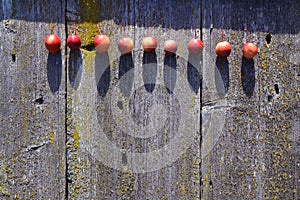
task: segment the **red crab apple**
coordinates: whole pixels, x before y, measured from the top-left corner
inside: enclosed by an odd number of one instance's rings
[[[219,42],[216,47],[216,52],[217,56],[221,58],[225,58],[229,56],[231,52],[231,47],[230,43],[226,41],[221,41],[223,42]]]
[[[225,41],[224,40],[224,31],[222,28],[222,38],[221,42],[218,43],[216,47],[216,52],[217,56],[221,58],[225,58],[229,56],[231,52],[231,46],[229,42]]]
[[[94,44],[96,51],[100,54],[107,52],[108,49],[110,45],[110,41],[108,37],[106,35],[102,34],[100,28],[98,24],[97,27],[98,25],[99,34],[95,36],[94,40]]]
[[[134,47],[134,45],[132,39],[131,39],[127,37],[123,37],[123,39],[122,37],[118,43],[118,48],[122,55],[123,54],[127,54],[131,53]]]
[[[189,41],[188,46],[188,50],[190,54],[197,54],[201,53],[204,47],[204,45],[202,41],[198,38],[196,38],[196,28],[194,31],[195,33],[194,38]]]
[[[142,43],[143,48],[145,52],[151,52],[155,51],[155,50],[157,46],[157,41],[155,37],[154,36],[151,36],[143,38]]]
[[[253,43],[249,42],[245,44],[244,45],[242,49],[242,52],[243,56],[247,59],[251,59],[255,57],[258,52],[258,47]]]
[[[45,45],[48,51],[54,54],[55,54],[60,50],[61,42],[60,38],[55,34],[53,32],[56,25],[55,24],[52,28],[51,34],[47,35],[45,41]]]
[[[204,47],[204,46],[203,42],[199,39],[193,38],[193,39],[189,41],[188,45],[188,49],[189,53],[194,54],[196,54],[201,53]]]
[[[72,50],[70,51],[75,51],[75,50],[79,49],[79,48],[81,45],[81,40],[79,36],[77,35],[76,34],[76,26],[74,23],[74,32],[70,35],[69,35],[67,39],[67,43],[68,47]]]
[[[177,49],[177,43],[173,40],[167,40],[166,42],[165,40],[164,46],[164,50],[166,54],[171,55],[175,53],[176,53]]]

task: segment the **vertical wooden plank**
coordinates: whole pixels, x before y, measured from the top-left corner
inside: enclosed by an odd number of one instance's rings
[[[213,1],[205,4],[203,11],[204,41],[206,45],[204,53],[203,82],[203,110],[202,114],[203,122],[202,133],[203,137],[202,144],[202,199],[298,199],[299,175],[299,122],[299,83],[297,79],[299,72],[299,60],[297,56],[299,51],[299,11],[299,1],[283,2],[279,1],[267,2]],[[251,40],[258,45],[260,52],[253,60],[245,60],[241,55],[241,49],[246,40],[245,28],[250,31]],[[221,28],[225,31],[225,39],[231,43],[232,51],[227,60],[216,59],[215,47],[221,38]],[[271,44],[267,44],[265,37],[269,31],[272,36]],[[288,18],[281,18],[282,14]]]
[[[1,2],[0,11],[1,22],[0,35],[0,94],[1,98],[0,107],[0,199],[64,199],[65,195],[65,112],[64,49],[55,55],[49,55],[44,46],[44,38],[49,34],[54,23],[58,23],[58,27],[55,31],[62,39],[62,45],[64,45],[64,0],[53,4],[47,1],[18,1],[6,0]]]
[[[69,199],[199,199],[200,177],[199,171],[200,153],[200,90],[199,86],[200,74],[200,60],[193,64],[196,72],[188,77],[187,67],[188,61],[187,43],[193,36],[193,28],[196,27],[199,35],[200,17],[200,3],[196,1],[163,1],[157,2],[135,1],[111,1],[107,0],[102,2],[84,1],[68,1],[67,10],[68,24],[70,28],[75,20],[78,25],[78,34],[82,37],[83,45],[75,60],[75,53],[68,53],[68,115],[68,182]],[[96,26],[99,22],[102,30],[111,40],[111,45],[107,54],[99,55],[93,49],[93,37],[98,34]],[[135,48],[132,55],[121,56],[117,48],[117,43],[122,36],[122,25],[126,26],[126,34],[134,40]],[[176,56],[171,58],[172,63],[177,63],[176,69],[164,65],[166,62],[163,47],[164,40],[174,38],[178,44],[178,52]],[[153,35],[157,38],[158,44],[156,55],[144,54],[141,48],[142,38],[148,35],[154,25]],[[165,88],[164,78],[172,82],[169,87],[174,87],[170,94]],[[176,84],[174,77],[168,78],[176,73]],[[144,84],[151,88],[147,91]],[[198,85],[192,89],[191,84]]]
[[[168,166],[157,171],[145,173],[139,175],[138,185],[141,189],[136,192],[137,196],[143,199],[199,199],[199,163],[200,121],[199,115],[200,111],[200,101],[199,86],[195,94],[191,86],[201,79],[196,72],[188,79],[187,61],[191,61],[187,51],[187,43],[193,36],[193,28],[196,27],[199,31],[200,23],[200,3],[197,1],[161,1],[156,3],[144,1],[139,1],[136,5],[136,23],[139,27],[136,31],[136,40],[140,44],[143,36],[148,36],[152,25],[161,26],[154,29],[154,35],[158,40],[157,58],[158,62],[158,73],[156,81],[161,84],[165,84],[163,76],[168,71],[162,71],[160,68],[165,56],[162,51],[164,41],[172,37],[178,43],[177,60],[177,67],[176,71],[177,77],[175,89],[175,95],[179,100],[181,114],[175,112],[172,117],[174,121],[179,116],[179,122],[181,127],[185,127],[185,130],[179,130],[168,133],[171,138],[169,143],[175,142],[172,137],[182,134],[188,135],[193,140],[188,143],[189,149],[175,162]],[[200,74],[200,65],[198,60],[198,63],[192,63],[194,69]],[[157,108],[153,115],[160,115],[161,109]],[[147,95],[141,94],[141,99],[147,99]],[[185,88],[185,83],[192,84]],[[174,104],[172,109],[178,109]],[[163,159],[161,165],[167,162]],[[143,70],[147,71],[147,65]],[[137,66],[142,65],[137,62]],[[176,146],[173,150],[175,154]],[[186,105],[189,108],[185,109]],[[148,145],[143,145],[144,148]]]

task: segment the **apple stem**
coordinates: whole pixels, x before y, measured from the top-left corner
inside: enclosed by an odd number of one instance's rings
[[[126,35],[125,26],[123,26],[123,37],[126,38]]]
[[[224,40],[224,30],[222,28],[222,43]]]
[[[154,29],[155,25],[155,24],[151,27],[150,32],[150,36],[154,35],[153,34]]]
[[[97,24],[97,26],[100,36],[102,34],[99,24]]]
[[[76,35],[76,24],[74,22],[74,28],[73,26],[74,30],[74,35]]]
[[[247,29],[246,35],[248,44],[249,43],[251,42],[251,37],[248,30]]]
[[[194,26],[194,39],[196,39],[196,28]]]
[[[54,28],[59,24],[55,23],[52,27],[51,32],[52,35],[54,32]]]

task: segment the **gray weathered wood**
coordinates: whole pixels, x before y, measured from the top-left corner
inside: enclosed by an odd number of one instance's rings
[[[78,25],[78,33],[83,39],[83,47],[78,55],[78,62],[82,62],[77,78],[80,82],[77,88],[68,83],[68,132],[70,148],[68,149],[69,197],[75,199],[199,199],[200,178],[199,169],[200,156],[199,152],[200,146],[200,88],[195,88],[196,93],[190,88],[187,77],[187,62],[188,58],[187,43],[193,36],[193,27],[200,28],[200,6],[198,1],[192,1],[190,5],[180,1],[149,2],[145,1],[101,1],[101,3],[81,3],[68,1],[67,10],[69,29],[75,20]],[[179,47],[177,57],[177,69],[164,68],[164,61],[163,42],[170,38],[176,39]],[[96,23],[100,23],[103,33],[107,34],[112,41],[107,55],[96,54],[94,50],[89,49],[97,32]],[[122,35],[122,25],[125,25],[126,35],[134,40],[135,48],[130,62],[131,56],[121,56],[117,48],[117,44]],[[153,35],[157,38],[158,46],[156,53],[156,59],[151,55],[144,55],[141,46],[142,38],[150,34],[153,25]],[[163,76],[171,75],[174,71],[177,75],[175,88],[171,96],[164,87]],[[120,62],[123,67],[130,63],[135,66],[119,80],[119,70]],[[150,85],[148,93],[145,89],[143,80],[153,84],[153,76],[157,80],[153,92]],[[198,73],[190,77],[191,81],[199,81],[199,66]],[[175,77],[171,77],[174,82],[169,85],[174,86]],[[190,13],[180,16],[176,13]],[[131,154],[143,152],[147,154]],[[69,70],[72,68],[69,61]],[[111,145],[105,146],[108,141]],[[151,61],[149,64],[142,63]],[[110,69],[110,75],[107,70]]]
[[[204,53],[203,84],[203,109],[202,116],[203,120],[202,135],[202,164],[201,168],[203,185],[201,199],[299,199],[299,193],[299,77],[299,13],[300,9],[299,1],[291,1],[287,2],[277,1],[272,2],[266,1],[254,2],[230,1],[232,2],[212,1],[205,3],[203,11],[204,41],[206,45]],[[232,51],[228,59],[228,64],[223,60],[216,60],[215,49],[216,44],[221,40],[221,28],[225,31],[225,39],[232,44]],[[250,30],[251,40],[259,46],[259,54],[252,60],[248,61],[242,58],[241,49],[246,40],[246,33],[244,29]],[[272,36],[271,43],[267,45],[265,37],[269,31]]]
[[[225,1],[175,0],[153,1],[72,0],[55,2],[27,0],[23,1],[3,0],[0,4],[0,171],[0,199],[299,199],[299,142],[300,124],[299,120],[300,42],[300,4],[298,0],[284,1]],[[44,39],[56,22],[59,26],[55,30],[62,40],[62,50],[56,55],[49,54],[44,46]],[[108,54],[98,55],[93,48],[94,37],[98,32],[97,25],[100,21],[101,30],[112,39]],[[249,62],[241,57],[241,49],[246,40],[245,29],[249,30],[252,41],[259,46],[259,54]],[[187,54],[187,43],[192,38],[194,27],[206,46],[202,56],[196,57]],[[134,40],[135,47],[132,55],[121,56],[117,47],[118,40],[124,35],[121,26],[125,26],[126,35]],[[225,39],[232,44],[232,52],[227,60],[216,58],[215,47],[221,38],[221,28],[225,33]],[[72,32],[75,21],[82,41],[82,49],[73,53],[65,46],[65,38]],[[141,46],[142,38],[152,34],[159,40],[156,54],[144,54]],[[177,57],[166,57],[163,51],[163,42],[170,38],[178,41]],[[267,44],[265,38],[269,31],[272,36],[271,43]],[[166,90],[166,85],[172,92]]]
[[[1,20],[0,31],[0,94],[1,98],[0,107],[0,199],[64,199],[65,195],[65,132],[65,111],[64,54],[63,47],[61,52],[54,56],[49,56],[44,44],[45,36],[51,32],[52,22],[59,22],[58,29],[54,30],[62,39],[63,46],[65,37],[64,24],[60,24],[64,21],[64,1],[54,4],[47,1],[14,1],[9,0],[0,2],[0,16]]]

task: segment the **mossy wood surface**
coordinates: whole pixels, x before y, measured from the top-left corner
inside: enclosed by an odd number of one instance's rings
[[[153,3],[148,1],[102,1],[98,4],[91,1],[67,1],[67,15],[69,32],[73,31],[72,26],[75,20],[78,27],[78,34],[82,37],[83,47],[80,52],[71,52],[68,56],[68,103],[67,121],[68,125],[68,139],[70,143],[68,150],[68,180],[69,198],[75,199],[200,199],[200,190],[200,83],[200,64],[194,63],[195,73],[188,78],[187,65],[189,60],[186,44],[194,36],[193,27],[197,28],[199,37],[200,17],[200,2],[194,1],[189,4],[178,2],[174,4],[170,1]],[[93,44],[94,37],[98,34],[97,23],[99,23],[101,31],[110,38],[111,44],[107,54],[99,54],[89,49]],[[135,44],[133,53],[129,55],[121,55],[117,46],[118,41],[125,35],[133,39]],[[143,37],[154,35],[159,43],[155,54],[144,53],[141,45]],[[165,56],[163,49],[163,42],[170,38],[178,41],[178,52],[176,56]],[[104,138],[114,146],[113,150],[105,150],[105,145]],[[173,29],[172,14],[177,20],[176,29]],[[175,142],[182,137],[186,137],[185,142],[176,144]],[[194,10],[190,14],[177,16],[178,11],[184,13]],[[195,86],[194,90],[190,85],[189,79]],[[178,158],[176,152],[182,152]],[[173,9],[164,9],[168,6]]]
[[[61,38],[65,38],[65,27],[63,23],[65,19],[65,5],[64,0],[54,4],[49,1],[1,1],[0,6],[0,16],[1,20],[0,31],[0,139],[0,199],[64,199],[66,192],[65,188],[66,182],[66,154],[65,142],[66,138],[65,119],[65,59],[66,55],[63,47],[56,55],[49,54],[44,45],[44,39],[51,31],[53,24],[59,23],[53,32]],[[62,39],[62,48],[64,45],[64,39]]]
[[[299,86],[300,58],[299,54],[300,46],[299,21],[300,1],[294,1],[284,2],[280,1],[214,1],[203,4],[203,39],[206,46],[203,57],[204,62],[203,66],[202,124],[201,169],[203,185],[201,187],[201,199],[299,199],[299,147],[300,143],[299,132]],[[222,28],[224,29],[225,39],[231,43],[232,49],[231,55],[226,59],[216,58],[215,47],[222,37]],[[258,46],[260,52],[251,61],[242,57],[241,51],[247,37],[247,30],[249,31],[250,40]],[[272,36],[269,44],[266,39],[269,32]]]
[[[286,1],[170,1],[124,1],[62,0],[55,3],[48,1],[22,1],[6,0],[0,2],[0,99],[0,199],[245,199],[299,199],[299,142],[300,124],[299,120],[300,42],[300,2],[296,0]],[[44,40],[56,22],[58,26],[53,30],[62,40],[61,51],[54,55],[48,53],[44,45]],[[110,38],[111,45],[107,53],[99,54],[94,50],[93,41],[98,32],[98,22],[102,32]],[[249,31],[250,40],[259,46],[259,54],[252,60],[246,60],[241,53],[242,46],[246,42],[247,34],[245,30]],[[225,39],[233,45],[231,55],[226,59],[216,58],[215,47],[220,40],[224,29]],[[189,55],[186,44],[194,35],[195,28],[197,37],[201,37],[205,47],[202,56]],[[70,52],[65,43],[68,34],[72,34],[74,22],[77,26],[77,33],[82,39],[81,50]],[[125,35],[133,40],[135,45],[132,54],[121,55],[117,46],[119,39]],[[144,53],[141,44],[143,38],[152,35],[157,38],[158,46],[155,53]],[[173,56],[166,55],[162,45],[166,39],[174,39],[178,45],[177,55]],[[269,32],[272,40],[267,42],[266,37]]]

